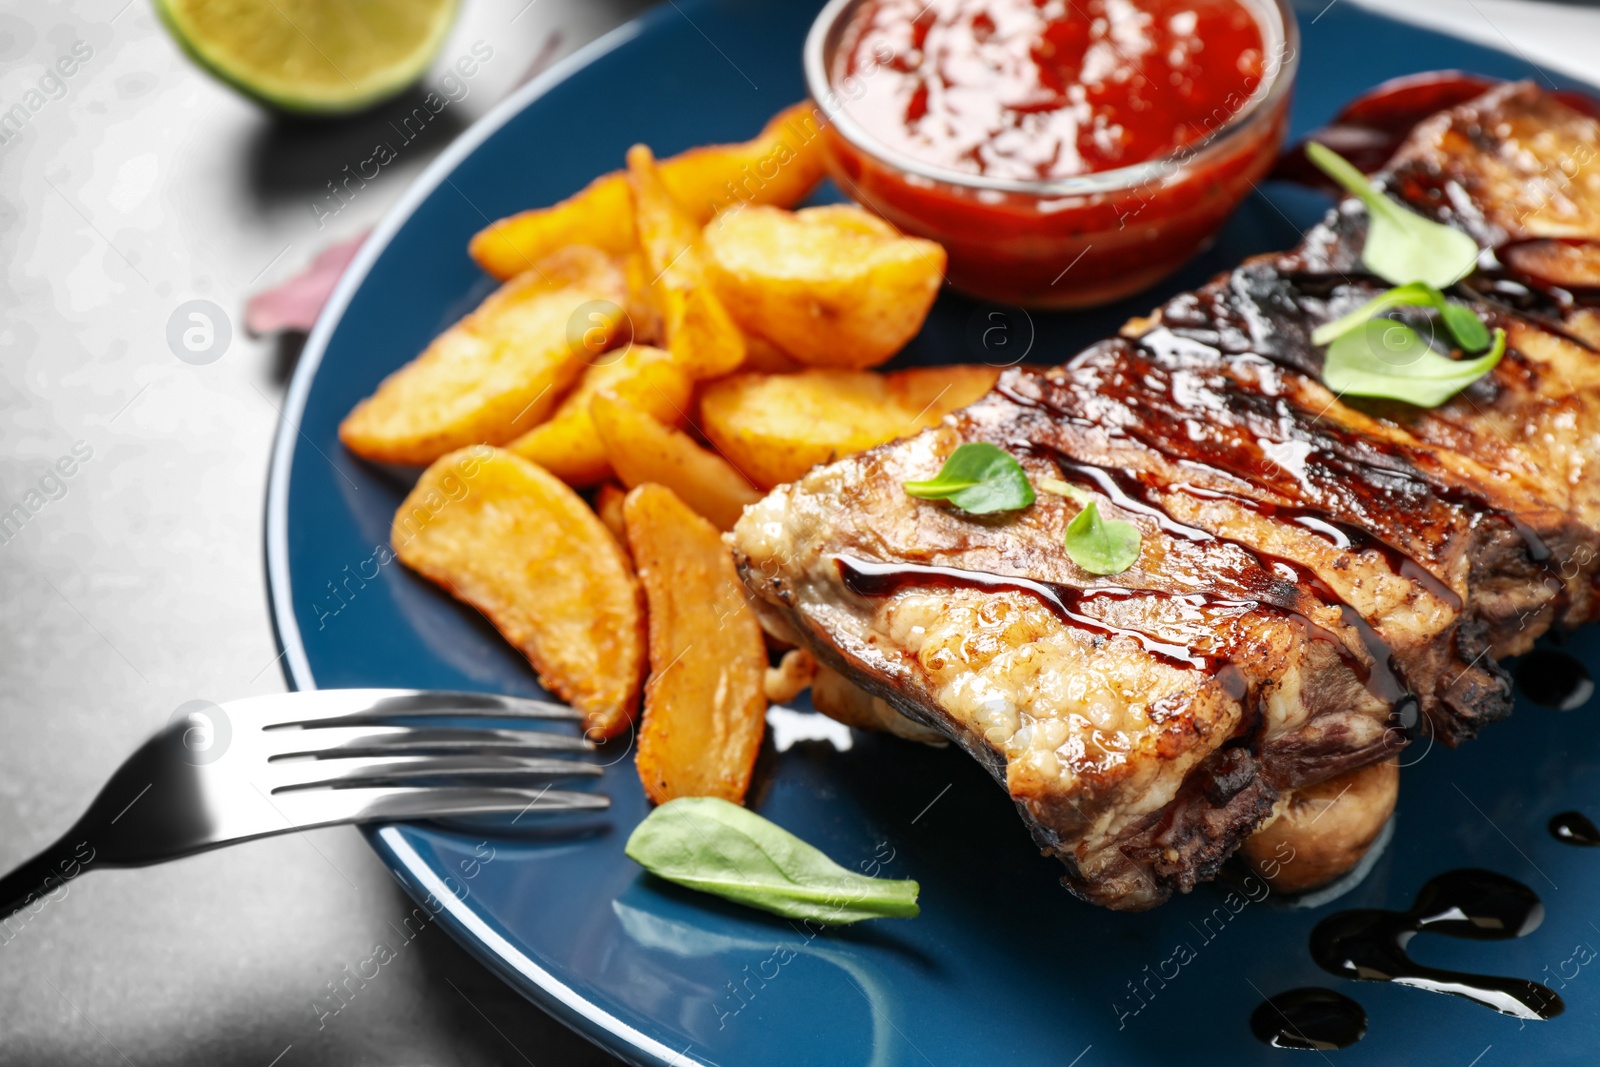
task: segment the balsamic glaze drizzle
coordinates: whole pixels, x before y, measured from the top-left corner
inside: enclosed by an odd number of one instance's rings
[[[1314,572],[1299,562],[1267,552],[1244,542],[1189,525],[1174,518],[1160,502],[1158,494],[1135,473],[1079,462],[1052,446],[1025,441],[1013,442],[1014,449],[1048,453],[1065,479],[1098,489],[1120,508],[1150,518],[1167,535],[1196,543],[1232,544],[1253,558],[1268,581],[1258,590],[1251,591],[1265,603],[1310,623],[1294,599],[1283,596],[1280,578],[1285,571],[1300,588],[1308,589],[1324,603],[1338,607],[1343,621],[1356,632],[1372,662],[1370,667],[1347,655],[1343,657],[1373,695],[1393,707],[1409,695],[1393,658],[1392,649],[1366,620]],[[1319,627],[1316,632],[1343,644]]]
[[[1373,694],[1397,709],[1412,699],[1390,668],[1388,648],[1353,609],[1345,608],[1345,620],[1378,646],[1374,659],[1382,669],[1369,669],[1334,635],[1298,611],[1254,599],[1227,598],[1201,592],[1182,594],[1167,591],[1111,586],[1080,588],[1022,577],[948,567],[906,563],[885,563],[838,555],[834,558],[844,585],[857,595],[871,597],[888,596],[906,587],[960,587],[992,592],[1021,592],[1032,596],[1064,622],[1102,636],[1126,636],[1136,640],[1148,654],[1174,667],[1227,673],[1221,680],[1235,699],[1241,699],[1246,690],[1224,651],[1198,651],[1134,629],[1114,626],[1081,610],[1084,604],[1098,600],[1153,598],[1182,602],[1194,607],[1217,607],[1244,611],[1266,608],[1278,610],[1301,623],[1310,639],[1328,642]]]
[[[1250,1019],[1251,1030],[1258,1039],[1272,1047],[1324,1051],[1345,1048],[1358,1042],[1366,1033],[1367,1016],[1359,1002],[1333,990],[1320,987],[1295,988],[1266,999],[1253,1012]]]
[[[1406,953],[1406,945],[1416,933],[1434,933],[1471,940],[1508,940],[1529,934],[1542,923],[1544,908],[1537,895],[1522,883],[1488,870],[1465,869],[1446,872],[1426,882],[1408,912],[1362,909],[1339,912],[1321,921],[1311,934],[1312,958],[1329,973],[1352,979],[1393,982],[1470,999],[1502,1013],[1528,1020],[1546,1020],[1563,1013],[1565,1006],[1560,996],[1544,985],[1527,980],[1440,969],[1417,963]]]

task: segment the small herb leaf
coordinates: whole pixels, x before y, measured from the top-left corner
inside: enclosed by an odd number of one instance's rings
[[[1067,526],[1064,541],[1067,553],[1074,563],[1084,570],[1097,575],[1110,575],[1124,572],[1138,561],[1142,537],[1137,527],[1131,523],[1119,520],[1102,520],[1095,501],[1089,501]]]
[[[992,444],[977,442],[962,444],[949,456],[935,477],[929,480],[904,482],[906,493],[921,499],[944,500],[969,513],[978,514],[1021,509],[1035,502],[1035,492],[1019,462],[1006,451]]]
[[[1433,349],[1415,330],[1397,321],[1379,318],[1335,339],[1327,352],[1322,377],[1327,386],[1338,394],[1392,399],[1427,408],[1438,406],[1493,369],[1504,355],[1506,341],[1505,331],[1495,328],[1491,350],[1476,359],[1453,360]]]
[[[1477,352],[1489,346],[1491,339],[1489,329],[1471,308],[1450,303],[1438,289],[1421,282],[1415,282],[1388,290],[1355,310],[1315,329],[1310,337],[1314,345],[1326,345],[1343,335],[1349,333],[1390,309],[1403,306],[1432,306],[1437,310],[1446,327],[1464,352]]]
[[[1337,338],[1358,328],[1371,319],[1395,307],[1404,306],[1424,306],[1432,302],[1431,294],[1434,290],[1422,283],[1415,282],[1388,290],[1355,310],[1314,330],[1311,336],[1312,343],[1319,346],[1329,344]]]
[[[1443,290],[1475,269],[1479,249],[1469,235],[1425,218],[1380,192],[1355,166],[1321,144],[1309,142],[1305,151],[1311,162],[1367,207],[1369,226],[1362,254],[1363,264],[1376,275],[1399,287],[1418,280]]]
[[[1446,326],[1460,347],[1467,352],[1479,352],[1490,345],[1492,339],[1488,328],[1475,312],[1468,307],[1447,303],[1441,294],[1434,293],[1437,298],[1435,303]]]
[[[870,877],[840,867],[820,851],[762,817],[722,799],[705,797],[675,799],[657,808],[631,833],[624,852],[658,877],[777,915],[837,925],[881,917],[916,917],[919,883]]]

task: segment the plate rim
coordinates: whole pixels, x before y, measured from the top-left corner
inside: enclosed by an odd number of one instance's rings
[[[379,258],[422,203],[493,134],[558,85],[592,63],[677,14],[688,17],[677,2],[653,6],[579,48],[510,93],[462,132],[415,178],[371,230],[322,309],[306,341],[286,391],[270,450],[264,514],[264,566],[270,622],[284,679],[291,692],[317,688],[291,602],[288,533],[288,507],[291,470],[302,417],[328,345],[350,303]],[[440,906],[430,909],[459,945],[528,1001],[607,1052],[641,1067],[717,1067],[716,1062],[694,1054],[694,1044],[676,1050],[602,1007],[530,958],[457,895],[400,831],[403,824],[376,824],[359,828],[368,844],[414,900],[426,907],[430,899]],[[1468,38],[1450,29],[1363,4],[1363,13],[1519,59],[1540,70],[1519,51]],[[1591,81],[1591,73],[1556,67],[1560,79],[1600,93],[1600,81]],[[699,7],[705,0],[681,0]]]
[[[292,605],[288,537],[288,507],[290,478],[303,412],[333,333],[375,263],[420,205],[493,134],[564,80],[668,18],[676,4],[650,8],[581,47],[502,99],[454,140],[416,177],[370,232],[323,307],[304,346],[286,392],[270,451],[264,517],[264,566],[270,622],[284,679],[291,692],[317,689]],[[362,829],[368,843],[418,903],[429,896],[443,906],[437,914],[462,946],[530,1001],[605,1050],[637,1063],[661,1067],[709,1063],[690,1055],[690,1049],[675,1050],[637,1029],[557,978],[496,931],[450,890],[439,876],[391,824]]]

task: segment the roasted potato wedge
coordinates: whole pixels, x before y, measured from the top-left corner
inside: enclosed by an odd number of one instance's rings
[[[651,291],[661,318],[661,331],[666,345],[682,366],[697,378],[717,377],[738,368],[746,358],[744,336],[705,279],[700,227],[668,190],[648,148],[637,144],[627,153],[628,181],[632,196],[639,246],[652,273]]]
[[[623,504],[628,541],[648,603],[650,678],[645,690],[644,716],[638,739],[637,767],[647,795],[657,804],[680,797],[713,796],[742,804],[763,734],[767,704],[763,683],[768,661],[761,629],[747,601],[730,552],[716,529],[664,486],[648,483],[631,490]]]
[[[576,246],[554,253],[489,296],[477,309],[437,337],[421,355],[385,379],[373,395],[360,402],[341,423],[339,434],[345,445],[359,455],[380,462],[424,465],[456,449],[476,443],[503,444],[541,423],[586,365],[586,344],[608,345],[622,327],[627,296],[623,271],[612,258],[593,248]],[[586,329],[587,340],[571,337],[573,316],[588,303],[593,314]]]
[[[858,369],[879,365],[897,353],[919,330],[941,286],[947,255],[938,243],[904,236],[859,208],[838,205],[791,211],[755,205],[721,215],[705,228],[706,274],[724,305],[743,329],[763,336],[807,366]]]
[[[615,482],[605,482],[598,487],[594,496],[594,510],[603,523],[615,536],[620,544],[626,545],[625,521],[622,508],[627,491]]]
[[[791,373],[804,370],[805,366],[789,355],[772,342],[757,334],[745,332],[746,359],[739,369],[746,372],[759,372],[772,374]]]
[[[587,370],[550,419],[509,444],[507,448],[536,463],[575,487],[589,487],[611,476],[611,468],[591,417],[589,404],[600,391],[608,391],[662,423],[670,425],[683,421],[691,403],[693,384],[668,351],[639,345],[607,354]]]
[[[700,400],[701,426],[706,436],[724,456],[760,488],[767,488],[796,479],[814,466],[899,437],[908,436],[938,422],[945,414],[974,402],[992,387],[1000,371],[983,365],[952,365],[912,369],[884,376],[873,372],[812,369],[791,375],[737,374],[704,385]]]
[[[716,213],[737,202],[789,206],[802,200],[820,180],[825,165],[814,106],[804,101],[777,114],[757,136],[749,142],[693,148],[661,163],[662,178],[671,195],[683,204],[697,225],[704,225]],[[634,244],[634,228],[631,200],[623,172],[613,172],[597,179],[577,194],[551,207],[526,211],[493,223],[473,237],[469,252],[485,271],[504,280],[516,275],[552,251],[576,243],[593,245],[613,254],[625,254]]]
[[[631,489],[647,483],[657,483],[672,489],[688,506],[722,530],[730,530],[746,506],[759,500],[761,494],[725,459],[705,449],[680,430],[665,425],[611,393],[602,391],[591,401],[591,415],[611,465],[619,480]]]
[[[644,617],[640,589],[623,549],[580,496],[554,476],[511,452],[479,445],[443,456],[425,471],[396,514],[390,537],[400,561],[483,613],[512,645],[525,654],[545,687],[583,713],[587,728],[597,736],[612,736],[627,728],[637,710],[646,661]]]

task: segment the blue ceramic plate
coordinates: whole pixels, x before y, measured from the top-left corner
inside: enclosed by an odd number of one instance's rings
[[[388,826],[371,832],[372,845],[419,898],[433,894],[449,931],[532,1000],[634,1063],[955,1065],[999,1062],[1064,1065],[1307,1062],[1312,1054],[1271,1049],[1252,1038],[1247,1019],[1263,995],[1313,983],[1336,986],[1360,1000],[1371,1017],[1367,1039],[1333,1056],[1345,1064],[1593,1063],[1600,1040],[1600,965],[1589,964],[1600,938],[1600,852],[1558,845],[1544,829],[1552,813],[1592,802],[1600,788],[1600,735],[1586,710],[1565,714],[1529,706],[1462,751],[1412,749],[1391,846],[1342,906],[1405,907],[1424,880],[1451,867],[1483,866],[1523,880],[1544,898],[1548,916],[1531,936],[1503,943],[1419,937],[1414,954],[1434,965],[1539,979],[1564,994],[1564,1016],[1528,1025],[1457,999],[1390,985],[1343,982],[1320,971],[1307,955],[1307,934],[1326,909],[1296,910],[1206,886],[1149,914],[1114,914],[1077,903],[1058,884],[1057,863],[1040,857],[1004,794],[966,757],[856,732],[838,749],[814,716],[796,717],[767,744],[753,806],[849,866],[872,865],[923,884],[920,919],[874,922],[814,936],[787,922],[679,890],[642,874],[621,850],[647,808],[630,760],[619,760],[600,786],[615,802],[606,816],[559,828]],[[660,153],[751,135],[775,110],[804,96],[799,52],[815,3],[678,1],[608,36],[517,94],[462,137],[420,180],[360,252],[308,343],[292,385],[271,476],[266,536],[272,605],[292,687],[407,686],[539,694],[529,667],[476,616],[378,553],[407,484],[343,451],[335,427],[351,406],[492,288],[466,255],[467,239],[490,219],[561,198],[620,162],[628,145],[645,140]],[[1257,252],[1288,247],[1327,203],[1310,193],[1270,186],[1243,206],[1213,250],[1159,290],[1097,313],[1034,317],[946,295],[902,362],[1059,361],[1171,293]],[[1510,78],[1544,78],[1524,61],[1340,4],[1301,7],[1304,46],[1294,124],[1303,133],[1372,84],[1402,73],[1454,67]],[[1600,647],[1592,630],[1572,646],[1593,664]]]

